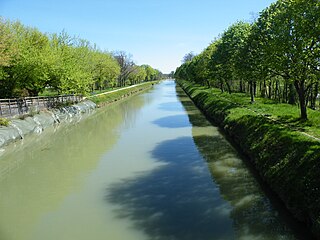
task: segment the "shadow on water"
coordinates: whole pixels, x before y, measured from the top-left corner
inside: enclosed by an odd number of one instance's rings
[[[220,193],[224,199],[231,203],[232,209],[230,216],[234,221],[234,228],[237,238],[242,239],[303,239],[314,239],[310,232],[300,223],[294,220],[291,214],[285,208],[283,204],[263,182],[251,165],[248,160],[238,154],[231,145],[219,131],[214,134],[208,134],[207,130],[203,131],[205,126],[203,122],[209,123],[200,111],[194,111],[195,106],[186,102],[188,101],[181,101],[187,112],[193,112],[188,115],[189,120],[193,127],[193,140],[199,151],[208,164],[213,180],[219,185]],[[183,91],[178,87],[177,92]]]
[[[233,148],[219,132],[217,128],[211,126],[200,112],[190,103],[183,98],[183,105],[189,116],[178,115],[162,118],[152,122],[160,127],[171,128],[188,127],[192,123],[192,137],[179,137],[175,139],[163,141],[157,145],[151,153],[153,158],[161,164],[152,171],[138,173],[133,177],[124,179],[110,186],[107,190],[105,199],[116,206],[115,214],[118,218],[131,220],[134,228],[144,232],[150,240],[214,240],[243,239],[247,240],[254,239],[272,240],[297,239],[312,239],[309,233],[300,229],[294,229],[296,225],[288,224],[279,215],[283,211],[277,211],[263,192],[253,175]],[[185,97],[178,88],[180,96]]]
[[[188,117],[185,115],[176,115],[172,116],[169,116],[157,119],[158,120],[156,120],[152,122],[160,127],[167,128],[177,128],[190,127],[190,125]]]
[[[140,110],[144,103],[144,98],[136,97],[126,101],[120,102],[101,109],[76,124],[63,124],[55,129],[48,129],[40,135],[28,136],[22,141],[8,147],[7,152],[1,156],[0,167],[0,239],[6,240],[11,239],[39,239],[34,236],[30,237],[33,228],[40,228],[42,217],[49,215],[48,211],[55,211],[68,196],[81,188],[86,176],[96,169],[103,154],[114,146],[119,138],[119,131],[136,120]],[[50,230],[43,227],[43,231],[51,232],[57,226],[49,226]],[[64,215],[60,221],[67,221]],[[69,222],[64,222],[67,227]],[[75,202],[75,206],[80,203]]]
[[[136,228],[141,229],[152,239],[166,240],[169,239],[200,240],[219,239],[233,239],[232,232],[232,221],[224,216],[229,213],[231,207],[217,194],[218,190],[210,178],[211,177],[197,150],[191,137],[183,137],[162,142],[152,151],[152,156],[160,162],[165,164],[151,172],[145,173],[141,173],[134,178],[126,179],[114,185],[108,189],[107,201],[120,206],[116,213],[119,218],[128,218],[133,221]]]

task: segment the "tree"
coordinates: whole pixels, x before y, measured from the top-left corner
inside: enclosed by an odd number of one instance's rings
[[[118,86],[125,86],[126,82],[129,78],[130,74],[131,74],[135,71],[137,67],[133,61],[132,59],[132,55],[127,53],[123,51],[117,51],[113,53],[113,55],[118,62],[118,63],[120,67],[120,74],[118,78]]]
[[[312,88],[317,82],[319,78],[319,58],[320,14],[320,2],[317,0],[301,0],[297,1],[285,0],[279,0],[261,13],[260,24],[264,38],[268,39],[267,44],[262,45],[262,50],[267,53],[263,61],[270,72],[282,76],[294,85],[298,95],[300,108],[300,115],[303,120],[307,120],[307,110],[308,96]]]
[[[251,30],[251,26],[249,23],[241,22],[241,21],[236,23],[231,26],[223,33],[219,44],[217,44],[216,49],[212,57],[213,64],[216,65],[216,74],[220,79],[221,83],[224,83],[227,87],[228,92],[231,93],[233,89],[233,83],[239,80],[239,76],[237,73],[237,66],[241,60],[240,54],[241,50],[246,42]]]
[[[151,81],[156,79],[157,71],[154,69],[149,65],[143,64],[145,65],[141,65],[141,68],[142,66],[145,70],[146,74],[145,81]]]
[[[17,22],[10,25],[12,33],[13,33],[18,46],[18,54],[15,60],[15,62],[10,69],[8,69],[9,77],[10,81],[14,82],[14,88],[10,94],[11,95],[30,95],[34,96],[36,95],[45,88],[49,79],[48,76],[48,68],[47,55],[49,51],[49,41],[48,37],[37,30],[38,29],[24,27],[21,23]]]
[[[100,89],[103,89],[110,86],[112,87],[116,85],[116,81],[119,76],[120,72],[120,67],[118,63],[111,54],[107,53],[108,52],[103,52],[96,50],[96,51],[92,53],[92,71],[94,82],[94,87],[96,87]]]
[[[145,80],[147,76],[147,73],[144,67],[142,66],[137,66],[135,69],[130,75],[128,79],[130,83],[130,85],[133,85],[141,82]]]
[[[11,30],[9,21],[5,21],[4,19],[0,18],[0,96],[5,97],[6,97],[10,96],[14,88],[15,84],[9,77],[9,75],[8,71],[14,64],[15,59],[16,59],[18,54],[18,50],[17,45],[15,41],[14,36]]]
[[[193,53],[195,52],[190,51],[192,52],[187,53],[183,58],[182,62],[185,63],[192,61],[192,59],[197,55]]]
[[[16,50],[14,44],[14,40],[9,27],[9,23],[4,20],[0,18],[0,67],[6,67],[11,65],[14,58],[16,54]]]

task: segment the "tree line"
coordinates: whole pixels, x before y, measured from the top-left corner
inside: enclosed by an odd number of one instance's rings
[[[19,22],[13,22],[0,18],[0,98],[5,98],[27,96],[36,96],[46,90],[51,90],[60,94],[87,94],[95,90],[102,90],[108,88],[117,86],[121,87],[130,84],[135,84],[144,81],[150,81],[159,79],[163,76],[159,70],[155,69],[148,65],[136,65],[132,59],[131,55],[123,51],[116,51],[112,52],[102,51],[95,45],[86,40],[70,36],[64,31],[59,34],[45,34],[34,28],[25,26]]]
[[[320,0],[278,0],[262,11],[254,22],[250,23],[241,21],[234,23],[198,55],[194,56],[190,53],[185,56],[183,64],[175,70],[175,78],[189,80],[210,87],[220,88],[222,92],[244,92],[250,94],[252,104],[257,95],[274,100],[280,103],[298,104],[300,108],[300,115],[303,120],[307,120],[307,107],[316,108],[316,100],[319,95],[320,51]]]

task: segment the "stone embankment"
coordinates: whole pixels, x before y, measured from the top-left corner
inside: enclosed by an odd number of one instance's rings
[[[28,115],[18,118],[10,119],[9,126],[0,126],[0,148],[18,140],[22,139],[26,136],[33,133],[40,134],[45,129],[55,124],[77,122],[81,120],[85,116],[91,113],[95,108],[104,106],[139,93],[144,90],[151,88],[157,81],[152,82],[148,82],[127,87],[122,88],[112,91],[99,94],[85,98],[85,100],[77,104],[69,106],[62,107],[58,109],[43,110],[36,114]]]
[[[69,106],[64,107],[57,109],[46,110],[32,116],[28,116],[21,118],[11,119],[9,125],[0,127],[0,147],[7,145],[12,142],[22,139],[27,135],[34,133],[40,134],[43,130],[55,124],[58,124],[66,122],[75,122],[80,121],[85,113],[90,113],[96,108],[96,104],[91,101],[87,100],[80,103]]]

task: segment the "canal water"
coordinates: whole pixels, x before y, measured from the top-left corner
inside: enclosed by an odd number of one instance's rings
[[[309,235],[291,219],[277,202],[267,197],[251,171],[237,152],[225,139],[218,129],[208,122],[174,81],[166,80],[147,92],[101,109],[76,124],[61,126],[45,130],[41,135],[31,136],[1,151],[0,164],[0,240],[7,240],[184,240],[224,240],[233,239],[258,240],[310,239]]]

